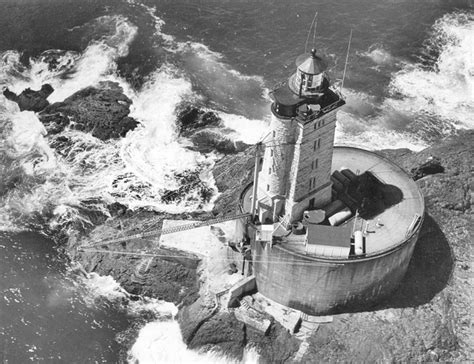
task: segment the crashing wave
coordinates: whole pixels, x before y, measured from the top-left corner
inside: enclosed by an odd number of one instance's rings
[[[392,101],[394,107],[415,114],[443,119],[456,128],[474,128],[474,122],[472,118],[474,111],[474,59],[472,55],[472,35],[474,31],[474,14],[465,12],[454,12],[446,15],[436,21],[433,27],[432,34],[425,45],[425,52],[432,60],[428,62],[421,62],[417,64],[406,64],[403,69],[394,76],[390,85],[390,92],[398,98]],[[426,68],[427,63],[432,65]]]

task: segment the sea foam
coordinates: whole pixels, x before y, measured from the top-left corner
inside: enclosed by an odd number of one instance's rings
[[[434,65],[428,69],[421,64],[406,64],[403,69],[394,76],[390,85],[391,93],[398,95],[402,95],[402,99],[393,101],[396,107],[417,114],[426,114],[450,121],[453,126],[460,128],[474,128],[474,121],[472,117],[474,113],[474,59],[473,54],[474,14],[465,12],[455,12],[446,15],[436,21],[430,38],[426,43],[427,53],[436,55]]]

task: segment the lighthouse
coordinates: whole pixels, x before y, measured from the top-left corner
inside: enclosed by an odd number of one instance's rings
[[[271,92],[272,99],[270,132],[264,140],[265,149],[258,178],[257,203],[258,218],[263,223],[283,222],[286,226],[301,219],[304,211],[320,208],[331,201],[331,170],[337,110],[345,103],[341,95],[331,88],[327,72],[327,63],[313,48],[310,53],[299,56],[296,60],[296,72]]]

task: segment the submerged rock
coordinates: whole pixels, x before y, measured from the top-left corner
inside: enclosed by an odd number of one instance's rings
[[[3,95],[8,99],[17,103],[21,111],[25,110],[30,111],[39,112],[45,108],[49,105],[47,98],[52,94],[54,90],[52,86],[48,84],[44,84],[39,91],[32,90],[28,88],[23,91],[18,95],[14,93],[7,88],[4,90]]]

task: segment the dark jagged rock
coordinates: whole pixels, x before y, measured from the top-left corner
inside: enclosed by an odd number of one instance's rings
[[[8,88],[4,90],[3,95],[8,99],[17,103],[21,111],[25,110],[30,111],[39,112],[48,106],[50,104],[47,100],[48,96],[52,94],[54,90],[50,84],[44,84],[40,90],[36,91],[29,88],[25,89],[19,96],[9,90]]]
[[[267,335],[263,335],[254,329],[246,325],[246,332],[247,342],[252,343],[252,345],[256,346],[260,357],[259,363],[264,364],[288,362],[297,351],[300,344],[299,340],[292,336],[287,329],[286,329],[277,322],[273,322]]]
[[[190,137],[196,149],[202,153],[208,153],[214,151],[224,154],[234,154],[242,151],[246,149],[248,145],[240,141],[234,141],[226,137],[219,132],[210,130],[199,130]]]
[[[184,253],[182,261],[175,256],[179,253],[175,251],[169,251],[170,259],[164,257],[154,258],[146,272],[137,275],[137,270],[143,259],[139,256],[130,256],[112,255],[100,253],[80,253],[75,258],[83,264],[87,272],[96,272],[102,275],[111,275],[119,282],[125,290],[132,294],[159,298],[177,304],[183,302],[192,302],[197,298],[198,284],[196,266],[192,267],[187,265],[185,261],[187,257]],[[160,254],[166,255],[166,251],[160,249]]]
[[[197,107],[190,105],[188,105],[181,109],[177,111],[177,124],[180,134],[188,134],[193,131],[201,129],[205,127],[216,127],[222,125],[222,121],[218,115],[213,112],[209,111],[205,111]]]
[[[234,154],[243,151],[249,146],[241,141],[234,141],[225,135],[224,136],[222,128],[223,124],[221,118],[215,113],[211,111],[205,111],[193,105],[185,105],[178,109],[176,122],[180,135],[188,138],[193,142],[193,147],[189,148],[203,153],[207,153],[215,151],[225,154]]]
[[[90,132],[93,136],[102,140],[106,140],[125,136],[127,132],[134,129],[138,124],[136,120],[128,116],[130,111],[131,100],[123,94],[123,89],[115,82],[105,81],[107,82],[100,82],[96,87],[88,87],[77,92],[63,101],[50,105],[43,110],[39,116],[49,132],[53,134],[61,131],[68,125],[74,129],[86,132]]]
[[[228,312],[219,312],[203,323],[199,328],[188,345],[190,349],[197,348],[204,348],[208,346],[212,349],[217,349],[222,353],[233,358],[240,359],[242,358],[245,345],[245,325],[236,319],[234,315]]]
[[[424,177],[428,175],[430,175],[444,172],[444,168],[441,164],[439,158],[435,157],[429,157],[426,162],[425,162],[419,166],[411,169],[410,173],[415,181]]]
[[[202,325],[214,315],[215,311],[215,307],[213,307],[208,303],[206,303],[202,297],[191,304],[182,308],[179,312],[177,317],[180,327],[184,342],[188,345],[192,342],[196,335]]]

